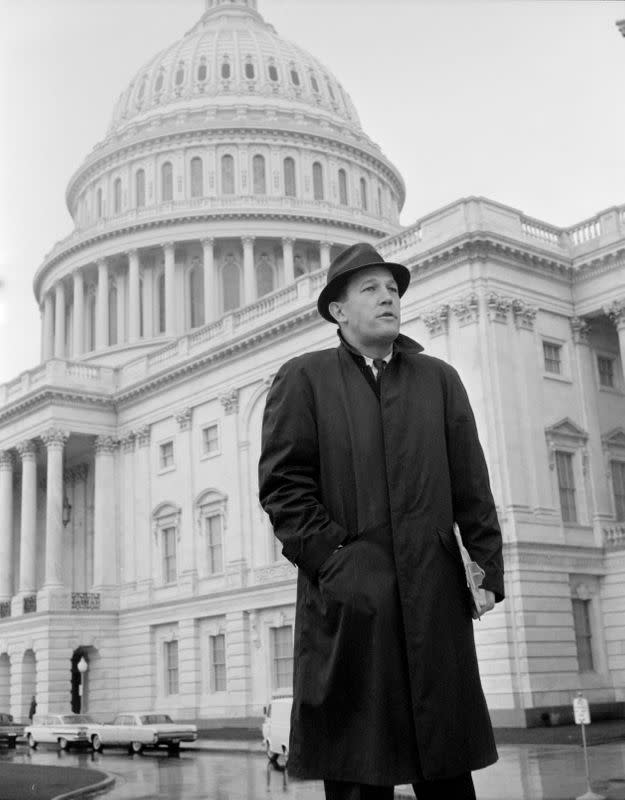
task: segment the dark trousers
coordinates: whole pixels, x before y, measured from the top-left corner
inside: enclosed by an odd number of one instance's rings
[[[421,782],[413,784],[413,789],[417,800],[476,800],[475,792],[471,772],[450,779]],[[327,800],[393,800],[394,792],[394,786],[377,786],[339,781],[329,780],[324,780],[325,796]]]

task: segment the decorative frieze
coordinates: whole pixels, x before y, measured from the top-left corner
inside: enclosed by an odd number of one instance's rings
[[[124,453],[130,453],[135,450],[136,432],[132,431],[123,433],[120,439],[120,444]]]
[[[238,412],[239,404],[239,389],[234,388],[227,391],[220,396],[220,400],[227,416],[228,415]]]
[[[494,292],[490,292],[487,298],[488,317],[490,322],[498,322],[503,324],[507,324],[508,318],[508,313],[512,305],[512,300],[508,297],[502,296]]]
[[[185,407],[174,414],[174,415],[179,427],[179,430],[184,431],[189,429],[191,425],[192,409],[189,407]]]
[[[531,331],[534,329],[534,323],[537,313],[537,308],[528,304],[525,300],[517,298],[512,301],[512,308],[515,324],[518,329],[523,329]]]
[[[574,342],[577,344],[589,345],[589,335],[591,328],[591,326],[587,320],[581,317],[575,316],[570,319],[570,324]]]
[[[51,427],[40,435],[40,437],[47,449],[57,448],[62,449],[69,437],[69,433],[59,428]]]
[[[451,305],[451,309],[458,320],[459,324],[463,326],[479,321],[479,299],[477,293],[472,293],[460,298],[459,298]]]
[[[296,568],[289,561],[285,561],[267,566],[258,568],[254,570],[254,582],[260,584],[266,584],[288,580],[292,580],[296,578]]]
[[[150,443],[151,429],[149,425],[144,425],[134,431],[135,436],[139,447],[144,447],[149,446]]]
[[[450,308],[449,304],[443,304],[426,312],[422,316],[431,337],[434,337],[442,334],[446,334],[448,330],[449,312]]]
[[[64,483],[72,485],[73,484],[84,482],[88,475],[88,463],[82,463],[65,469],[63,475]]]
[[[118,445],[118,441],[115,437],[108,435],[101,435],[96,437],[94,445],[95,453],[98,454],[113,454]]]

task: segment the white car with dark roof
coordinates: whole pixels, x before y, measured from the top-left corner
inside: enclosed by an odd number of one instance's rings
[[[98,725],[92,729],[91,742],[95,751],[100,751],[104,748],[113,747],[125,747],[132,754],[139,754],[146,748],[167,747],[169,752],[178,752],[181,743],[192,742],[197,739],[197,728],[195,724],[181,723],[175,723],[168,714],[153,712],[126,712],[117,715],[111,724]]]

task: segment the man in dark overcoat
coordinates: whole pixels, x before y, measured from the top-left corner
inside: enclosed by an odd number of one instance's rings
[[[484,614],[504,597],[501,535],[484,458],[469,400],[457,372],[447,363],[424,354],[420,345],[400,333],[400,300],[411,277],[406,267],[385,261],[371,245],[362,243],[346,249],[332,263],[317,305],[322,317],[339,325],[339,347],[294,357],[279,369],[265,403],[259,471],[260,499],[282,544],[284,556],[299,568],[294,639],[294,679],[288,773],[300,779],[323,779],[328,800],[392,799],[394,785],[412,783],[417,798],[475,798],[471,771],[496,762],[497,752],[479,675],[473,633],[472,607],[453,525],[457,522],[465,549],[485,573],[477,611]]]

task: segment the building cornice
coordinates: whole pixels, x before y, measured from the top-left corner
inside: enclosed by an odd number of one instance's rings
[[[67,387],[51,387],[38,387],[31,393],[0,408],[0,423],[4,423],[16,417],[31,413],[42,407],[53,404],[67,406],[80,406],[90,408],[95,406],[107,410],[115,411],[115,405],[113,397],[108,393],[91,392]]]

